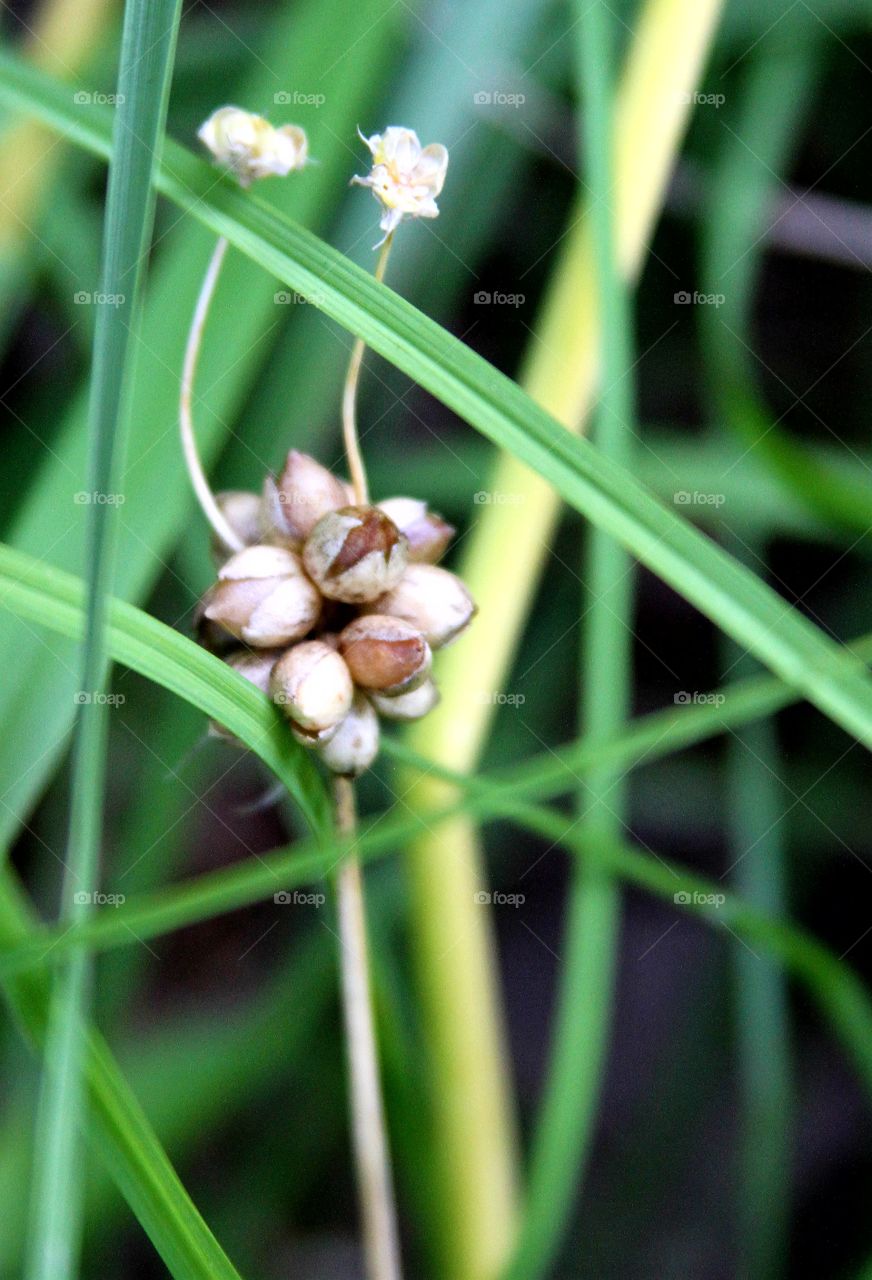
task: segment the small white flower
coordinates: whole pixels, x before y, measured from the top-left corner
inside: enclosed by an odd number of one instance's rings
[[[353,183],[370,188],[385,210],[379,225],[388,237],[405,217],[436,218],[439,212],[436,201],[443,188],[448,165],[448,151],[442,144],[431,144],[423,149],[415,131],[403,127],[391,126],[382,134],[375,134],[368,138],[361,134],[372,155],[373,165],[369,176],[352,178]]]
[[[237,107],[228,105],[216,110],[199,129],[198,136],[215,158],[216,162],[231,171],[243,186],[247,186],[252,180],[273,175],[284,176],[293,170],[303,168],[308,158],[308,142],[304,129],[294,125],[275,127],[262,117]]]

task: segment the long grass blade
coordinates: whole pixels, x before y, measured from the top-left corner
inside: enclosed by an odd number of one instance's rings
[[[165,123],[181,0],[129,0],[125,13],[118,81],[118,107],[113,136],[105,219],[101,291],[106,302],[99,310],[95,334],[91,396],[90,454],[84,491],[94,496],[88,511],[86,550],[88,594],[78,718],[72,772],[72,798],[62,899],[62,920],[72,923],[88,918],[99,879],[107,716],[104,694],[108,663],[106,632],[107,600],[111,587],[117,531],[112,495],[116,494],[123,457],[132,341],[137,319],[140,285],[154,214],[153,176]],[[42,1085],[37,1119],[31,1229],[26,1274],[29,1280],[61,1280],[78,1275],[83,1183],[79,1169],[79,1129],[83,1119],[85,1092],[82,1028],[90,1007],[91,963],[86,949],[77,951],[55,975],[45,1046]]]
[[[607,767],[591,770],[576,799],[586,855],[572,864],[552,1052],[532,1145],[527,1201],[518,1244],[506,1273],[510,1280],[546,1275],[565,1233],[591,1146],[613,1010],[615,970],[620,927],[620,890],[610,870],[602,865],[600,850],[622,838],[626,809],[626,780]],[[628,468],[632,467],[634,406],[630,305],[617,257],[615,198],[613,97],[615,92],[613,14],[600,0],[581,0],[577,7],[582,143],[596,263],[602,390],[589,434],[604,455]],[[598,528],[590,528],[582,572],[581,693],[581,731],[593,747],[619,733],[627,716],[632,675],[632,567],[623,548]]]

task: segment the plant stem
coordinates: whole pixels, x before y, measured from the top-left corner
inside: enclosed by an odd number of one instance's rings
[[[367,1274],[370,1280],[399,1280],[401,1273],[391,1169],[380,1085],[371,993],[362,879],[358,856],[353,849],[347,856],[337,879],[342,993],[349,1071],[353,1138],[363,1225]],[[337,834],[347,839],[355,837],[357,824],[353,783],[347,778],[334,778]]]
[[[202,341],[204,327],[228,245],[227,239],[221,235],[216,244],[200,289],[186,345],[181,383],[179,409],[180,434],[183,452],[191,483],[202,510],[213,529],[230,552],[240,551],[245,545],[221,512],[201,464],[194,434],[192,410],[193,384]]]
[[[342,397],[342,413],[344,444],[357,504],[366,505],[369,501],[367,479],[360,448],[356,417],[357,393],[362,362],[366,347],[364,340],[357,338],[353,346]],[[375,278],[379,283],[383,281],[393,240],[393,231],[384,240],[375,270]]]

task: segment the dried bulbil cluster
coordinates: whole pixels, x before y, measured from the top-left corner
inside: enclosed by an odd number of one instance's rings
[[[431,675],[432,651],[453,641],[471,621],[476,607],[459,577],[437,566],[455,530],[420,501],[400,496],[366,507],[355,503],[349,485],[306,454],[291,450],[280,476],[266,478],[263,494],[226,492],[217,499],[227,520],[245,546],[229,558],[217,544],[218,578],[199,606],[200,640],[281,707],[297,740],[315,749],[334,774],[356,776],[371,765],[379,751],[379,717],[403,721],[421,718],[438,702],[438,693]]]

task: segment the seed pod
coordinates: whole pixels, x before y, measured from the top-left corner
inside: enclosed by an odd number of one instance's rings
[[[393,497],[378,503],[378,508],[384,511],[406,537],[409,543],[409,562],[436,563],[443,555],[456,530],[436,513],[429,511],[425,502],[407,497]]]
[[[388,719],[403,721],[410,721],[420,719],[436,706],[439,701],[439,692],[432,679],[427,679],[419,686],[409,691],[393,696],[371,693],[370,700],[378,714]]]
[[[397,618],[379,615],[367,615],[356,619],[343,630],[339,637],[339,649],[356,684],[366,690],[389,694],[399,694],[415,687],[424,681],[430,669],[431,657],[429,646],[419,631]]]
[[[270,684],[270,695],[297,729],[302,730],[311,746],[323,740],[323,736],[336,728],[350,711],[353,697],[352,679],[343,658],[328,645],[318,640],[302,642],[286,651],[273,668]]]
[[[386,614],[405,621],[422,633],[432,649],[444,647],[460,635],[473,618],[476,607],[463,582],[455,575],[439,567],[427,564],[412,564],[407,569],[398,585],[371,603],[364,606],[364,613]]]
[[[306,570],[326,597],[350,603],[360,603],[373,600],[399,582],[408,561],[407,541],[394,524],[384,513],[373,507],[345,506],[322,517],[314,527],[303,548],[303,560]]]
[[[245,649],[238,649],[226,656],[225,660],[227,664],[265,694],[269,693],[270,678],[272,670],[283,650],[277,649],[252,651]],[[245,745],[224,726],[213,720],[209,725],[209,733],[213,736],[220,737],[241,747]]]
[[[261,500],[256,493],[233,490],[221,492],[216,495],[216,503],[230,526],[246,546],[259,542],[261,537]],[[213,533],[211,541],[212,556],[216,566],[222,565],[227,558],[228,551],[222,540]]]
[[[317,590],[305,574],[299,556],[284,548],[259,544],[246,548],[230,558],[219,571],[219,581],[211,590],[205,603],[204,616],[247,643],[260,648],[280,646],[305,636],[317,622],[321,611],[321,599]]]
[[[370,767],[378,754],[380,734],[379,722],[375,711],[363,694],[357,692],[350,711],[327,742],[318,748],[320,757],[326,766],[335,774],[347,777],[356,777]]]
[[[264,512],[267,523],[267,532],[273,539],[299,549],[321,517],[348,503],[344,483],[309,455],[292,449],[276,482],[268,476],[264,488]]]

